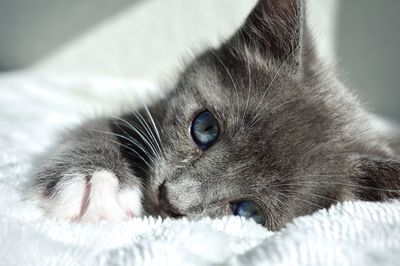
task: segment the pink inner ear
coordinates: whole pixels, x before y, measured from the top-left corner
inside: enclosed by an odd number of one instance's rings
[[[89,199],[91,189],[91,185],[89,181],[87,181],[85,187],[84,195],[83,196],[80,210],[79,217],[80,218],[84,215],[87,210],[89,204],[90,198]]]

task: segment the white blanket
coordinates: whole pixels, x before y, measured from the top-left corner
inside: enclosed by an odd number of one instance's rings
[[[134,94],[141,98],[145,92],[156,91],[153,86],[142,82],[116,81],[99,78],[44,77],[25,73],[0,75],[0,265],[400,265],[400,202],[368,203],[364,202],[348,203],[317,212],[313,215],[299,218],[279,232],[271,233],[252,222],[233,217],[227,217],[215,220],[205,219],[194,222],[184,220],[165,220],[146,218],[136,218],[131,221],[118,223],[102,222],[96,225],[71,223],[47,218],[30,200],[24,200],[23,184],[28,181],[32,158],[50,144],[57,130],[76,123],[93,111],[102,113],[115,108],[125,96]]]

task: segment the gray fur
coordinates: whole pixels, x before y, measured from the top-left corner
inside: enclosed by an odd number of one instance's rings
[[[63,173],[76,169],[88,174],[99,168],[107,169],[116,173],[121,187],[143,185],[145,212],[150,215],[166,215],[159,207],[160,188],[173,213],[195,218],[205,216],[217,217],[230,214],[229,203],[236,200],[249,199],[256,201],[268,217],[267,228],[276,229],[298,216],[308,214],[341,201],[358,199],[379,201],[399,197],[400,181],[400,161],[387,139],[375,132],[369,122],[368,114],[360,105],[357,99],[338,80],[332,71],[324,66],[312,48],[312,41],[305,26],[304,3],[299,0],[260,0],[242,28],[220,48],[206,51],[191,63],[182,74],[175,88],[164,98],[146,108],[140,108],[136,114],[122,115],[123,120],[111,118],[91,121],[61,138],[61,142],[46,154],[50,159],[37,171],[35,187],[37,192],[49,198],[57,192],[54,188]],[[219,140],[208,150],[202,152],[192,140],[189,130],[193,117],[204,108],[212,111],[220,123],[221,133]],[[121,136],[117,137],[91,130],[94,128]],[[140,136],[133,128],[139,129],[146,137]],[[130,145],[129,139],[136,139],[136,145]]]

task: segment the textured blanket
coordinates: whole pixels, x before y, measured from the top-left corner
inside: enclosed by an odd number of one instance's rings
[[[122,99],[143,97],[157,91],[154,87],[143,82],[118,81],[99,78],[46,77],[23,73],[0,75],[0,265],[400,265],[400,202],[378,203],[357,202],[338,205],[305,217],[300,217],[279,232],[271,233],[253,222],[234,217],[227,217],[215,220],[205,219],[197,221],[136,218],[126,222],[114,223],[105,221],[98,224],[79,224],[48,218],[30,201],[24,197],[24,185],[29,179],[32,160],[49,145],[59,129],[73,125],[89,115],[107,112],[118,107]]]

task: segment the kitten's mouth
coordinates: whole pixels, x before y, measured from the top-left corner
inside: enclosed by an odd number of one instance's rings
[[[166,217],[179,218],[186,216],[185,215],[181,213],[169,202],[165,188],[164,184],[163,184],[159,187],[158,196],[158,202],[159,200],[158,210],[159,214],[164,218]]]

